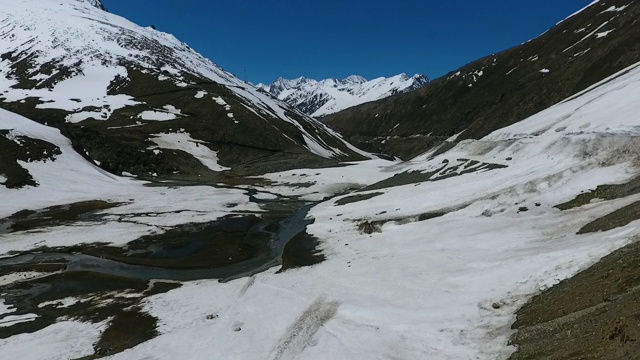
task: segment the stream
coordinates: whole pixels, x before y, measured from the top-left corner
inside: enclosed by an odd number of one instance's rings
[[[65,272],[91,272],[139,280],[149,280],[153,279],[164,280],[185,281],[201,279],[218,279],[225,281],[250,276],[281,264],[281,257],[288,242],[295,236],[305,231],[307,226],[313,220],[305,219],[312,205],[308,204],[300,208],[291,215],[277,222],[276,231],[270,231],[266,228],[272,223],[266,220],[254,226],[248,233],[259,231],[270,234],[269,239],[255,256],[249,259],[228,265],[212,267],[186,268],[174,268],[155,266],[130,264],[98,256],[94,256],[81,253],[63,253],[59,252],[43,253],[31,253],[0,259],[0,268],[20,265],[65,264]],[[170,257],[179,258],[189,253],[196,252],[208,239],[200,237],[190,237],[189,243],[185,246],[170,250],[162,249],[156,249],[150,252],[149,259]]]

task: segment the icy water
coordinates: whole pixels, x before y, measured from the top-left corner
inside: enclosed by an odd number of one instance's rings
[[[64,272],[91,272],[138,280],[149,280],[154,279],[184,281],[200,279],[220,279],[224,281],[235,278],[249,276],[281,264],[281,257],[288,242],[295,236],[304,232],[311,220],[305,218],[312,205],[304,205],[287,217],[276,219],[262,219],[249,215],[230,217],[194,228],[187,228],[147,239],[148,244],[140,244],[136,250],[127,249],[123,254],[113,254],[113,249],[80,249],[80,253],[47,252],[32,254],[25,254],[9,258],[0,259],[0,269],[9,267],[48,264],[58,264],[66,266]],[[225,237],[238,239],[244,249],[227,249]],[[167,237],[171,237],[170,242],[164,242]],[[206,255],[218,249],[216,254]],[[241,258],[234,261],[232,255]],[[174,244],[177,238],[179,245]]]
[[[144,236],[121,247],[98,244],[86,244],[63,248],[40,249],[0,259],[0,276],[14,276],[22,273],[39,272],[41,276],[0,286],[3,303],[13,309],[10,313],[0,314],[0,339],[43,329],[66,317],[92,322],[108,321],[109,326],[95,347],[95,356],[117,353],[156,336],[157,320],[142,309],[144,298],[182,286],[178,282],[203,279],[217,279],[221,282],[248,276],[282,265],[282,269],[310,264],[321,261],[315,254],[315,245],[306,232],[306,227],[314,220],[305,218],[313,204],[287,199],[262,201],[252,197],[252,201],[259,203],[264,212],[259,214],[247,213],[232,214],[208,223],[179,225],[160,234]],[[120,205],[103,202],[89,202],[32,211],[23,211],[0,221],[0,232],[35,231],[57,225],[73,226],[87,222],[109,221],[101,210]],[[30,316],[28,321],[14,321],[14,316]],[[66,298],[67,305],[60,304]]]

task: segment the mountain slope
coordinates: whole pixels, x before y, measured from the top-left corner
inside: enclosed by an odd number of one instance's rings
[[[297,108],[301,111],[314,117],[322,117],[360,104],[385,98],[397,94],[415,90],[427,84],[429,80],[425,76],[417,74],[409,78],[405,73],[388,78],[384,77],[368,80],[360,76],[353,75],[343,79],[327,79],[319,81],[302,77],[291,80],[280,78],[270,85],[259,84],[257,87],[275,96],[279,99]]]
[[[171,35],[136,25],[123,18],[104,11],[102,3],[96,0],[64,0],[58,1],[6,0],[0,10],[0,49],[0,106],[35,120],[58,127],[71,139],[77,151],[98,163],[106,170],[119,174],[125,172],[137,175],[174,175],[185,178],[216,177],[222,167],[246,173],[260,173],[266,168],[288,166],[284,160],[330,163],[335,159],[362,159],[365,154],[346,143],[335,133],[311,118],[259,91],[220,68]],[[153,140],[164,134],[178,134],[193,147],[203,145],[220,161],[220,167],[207,167],[175,143],[162,147]]]
[[[327,117],[325,122],[339,131],[353,143],[374,152],[387,153],[405,158],[410,158],[441,144],[455,134],[460,134],[459,139],[477,139],[497,129],[512,124],[548,107],[584,89],[594,83],[640,60],[640,2],[628,0],[602,0],[563,21],[539,37],[521,45],[476,61],[433,81],[417,91],[359,106]]]

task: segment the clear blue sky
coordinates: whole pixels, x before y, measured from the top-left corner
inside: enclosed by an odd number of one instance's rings
[[[514,46],[537,36],[575,11],[589,4],[592,0],[328,0],[321,1],[267,0],[102,0],[110,12],[123,16],[140,25],[155,25],[159,30],[171,33],[220,66],[246,80],[256,83],[269,83],[279,77],[292,78],[302,76],[319,79],[332,77],[341,78],[357,73],[369,79],[381,76],[390,76],[403,72],[408,74],[421,73],[433,79],[476,59]]]

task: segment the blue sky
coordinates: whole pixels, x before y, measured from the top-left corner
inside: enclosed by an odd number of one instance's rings
[[[421,73],[433,79],[476,59],[519,44],[537,36],[567,16],[589,4],[593,0],[437,0],[332,0],[316,1],[274,0],[102,0],[110,12],[123,16],[143,26],[154,25],[162,31],[171,33],[225,69],[248,81],[269,83],[279,77],[292,78],[302,76],[319,79],[332,77],[342,78],[355,73],[370,79],[381,76],[390,76],[403,72],[408,74]]]

